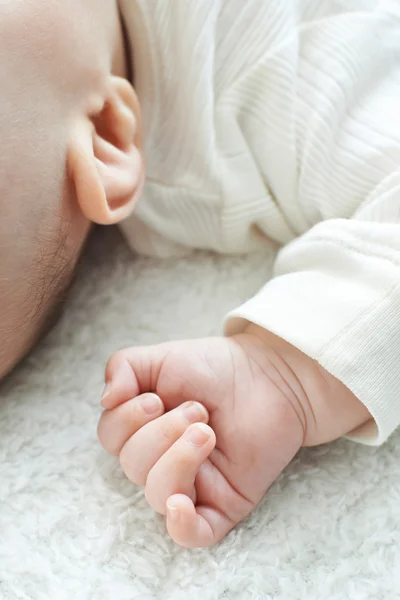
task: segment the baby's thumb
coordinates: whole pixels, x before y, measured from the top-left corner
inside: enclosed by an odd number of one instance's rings
[[[105,379],[106,385],[102,397],[101,403],[105,409],[110,410],[123,403],[141,394],[148,392],[156,392],[158,377],[166,354],[168,350],[168,344],[154,346],[130,348],[119,351],[110,358],[107,364],[105,374]]]

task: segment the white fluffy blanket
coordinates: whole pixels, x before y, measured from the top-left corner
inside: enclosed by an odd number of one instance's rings
[[[270,600],[390,600],[400,597],[400,435],[396,435],[381,449],[363,447],[342,440],[327,446],[302,451],[268,493],[258,510],[214,549],[190,551],[175,546],[166,535],[163,521],[146,504],[142,491],[125,480],[115,460],[106,456],[95,440],[105,361],[113,351],[128,345],[220,333],[223,314],[258,289],[268,276],[272,261],[267,257],[223,258],[201,253],[184,259],[164,262],[132,257],[115,230],[97,233],[89,248],[64,318],[47,340],[0,389],[0,600]]]

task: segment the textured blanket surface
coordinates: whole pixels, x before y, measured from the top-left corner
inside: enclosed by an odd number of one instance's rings
[[[63,318],[54,331],[0,389],[0,600],[315,600],[392,600],[400,597],[400,434],[395,434],[385,446],[377,450],[342,440],[323,447],[303,450],[273,486],[256,512],[213,549],[191,551],[179,548],[167,538],[163,520],[146,505],[142,490],[131,485],[123,476],[116,460],[104,454],[95,438],[105,361],[112,352],[125,346],[220,333],[223,314],[256,291],[270,275],[271,257],[261,255],[240,258],[218,257],[204,253],[165,262],[132,256],[115,230],[99,231],[91,241]]]

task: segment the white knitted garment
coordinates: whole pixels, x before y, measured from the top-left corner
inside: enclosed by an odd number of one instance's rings
[[[248,320],[260,324],[300,348],[348,386],[370,411],[376,422],[355,433],[362,442],[380,445],[400,422],[400,165],[400,3],[375,0],[122,0],[121,4],[133,50],[135,85],[142,105],[148,178],[144,196],[135,216],[122,226],[128,240],[136,250],[156,255],[175,254],[187,246],[235,253],[266,245],[267,239],[288,245],[278,259],[274,279],[255,298],[230,314],[226,324],[228,334],[243,328]]]

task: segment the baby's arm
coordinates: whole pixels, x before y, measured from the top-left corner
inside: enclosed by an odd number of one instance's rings
[[[249,324],[244,333],[258,338],[267,352],[266,361],[270,352],[279,357],[280,373],[291,390],[295,391],[297,402],[302,418],[304,433],[301,446],[313,446],[330,442],[365,424],[372,418],[364,404],[337,378],[328,372],[314,360],[286,341],[263,328],[253,324]]]
[[[304,196],[308,180],[310,197],[324,215],[325,220],[282,250],[277,259],[274,277],[255,297],[229,315],[226,324],[227,334],[244,331],[250,321],[283,338],[317,361],[329,372],[345,384],[367,408],[373,419],[350,436],[369,444],[381,444],[400,423],[400,181],[400,44],[395,16],[381,16],[383,25],[371,38],[382,58],[381,62],[364,61],[365,72],[357,74],[353,88],[344,86],[344,91],[349,95],[340,122],[338,109],[332,122],[313,120],[303,162],[309,169],[300,174]],[[325,96],[319,99],[329,108],[329,85]],[[342,214],[344,218],[330,218],[329,214]],[[319,166],[314,172],[310,172],[310,165]],[[317,153],[321,161],[314,160]]]

